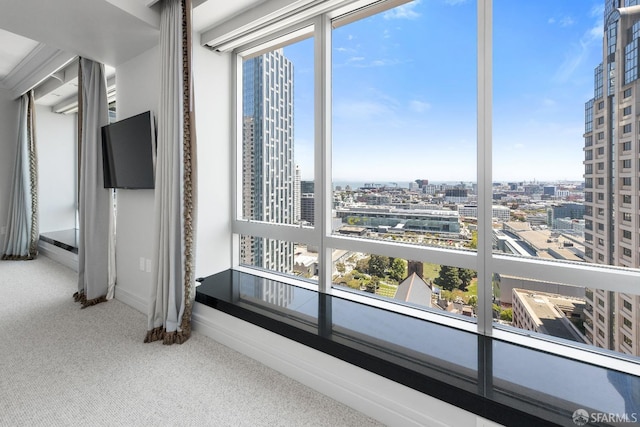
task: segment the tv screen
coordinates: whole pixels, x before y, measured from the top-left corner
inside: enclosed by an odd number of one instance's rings
[[[104,174],[104,188],[135,189],[154,189],[155,131],[154,115],[149,111],[102,127],[103,170]]]

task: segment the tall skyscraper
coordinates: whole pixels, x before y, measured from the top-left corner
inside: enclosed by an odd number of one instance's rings
[[[295,179],[293,137],[293,65],[284,55],[281,48],[259,56],[245,60],[243,64],[243,134],[242,138],[243,194],[242,212],[245,219],[283,224],[294,224],[296,213],[294,187]],[[241,243],[241,259],[243,263],[283,272],[293,271],[293,243],[243,235]]]
[[[294,189],[294,207],[295,211],[294,218],[295,223],[299,223],[301,219],[301,169],[297,164],[295,168]]]
[[[638,0],[605,0],[603,52],[603,61],[595,68],[594,97],[585,104],[584,162],[585,170],[585,255],[588,262],[617,266],[640,267],[640,144],[638,140],[640,111],[640,82],[638,74],[638,46],[640,42],[640,8]],[[586,336],[593,345],[635,355],[640,355],[640,296],[592,289],[587,289]]]
[[[301,181],[301,193],[313,193],[315,192],[314,185],[314,181]]]
[[[313,193],[302,193],[301,196],[300,211],[301,209],[301,221],[302,221],[311,225],[315,224],[315,199]]]

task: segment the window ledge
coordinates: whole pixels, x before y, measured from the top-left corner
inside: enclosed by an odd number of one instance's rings
[[[565,358],[493,338],[487,337],[353,301],[234,270],[228,270],[203,279],[197,289],[196,301],[438,399],[485,418],[504,425],[572,425],[572,413],[579,408],[592,413],[640,414],[640,378],[631,375]]]

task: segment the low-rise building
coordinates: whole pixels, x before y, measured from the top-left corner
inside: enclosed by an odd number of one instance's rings
[[[581,325],[584,320],[584,313],[585,303],[584,299],[571,298],[560,295],[534,292],[524,289],[513,289],[512,305],[513,315],[513,326],[524,329],[560,338],[584,343],[586,339],[574,323]]]
[[[386,226],[390,228],[396,228],[400,225],[402,230],[409,231],[442,234],[460,234],[460,229],[459,215],[457,211],[447,210],[402,210],[386,207],[379,207],[368,206],[364,207],[345,207],[336,209],[336,217],[340,218],[345,226],[349,226],[364,227],[372,230],[376,230],[381,226]]]
[[[404,280],[398,286],[394,299],[409,303],[426,307],[432,307],[432,289],[430,285],[425,282],[422,278],[415,273],[412,273]]]

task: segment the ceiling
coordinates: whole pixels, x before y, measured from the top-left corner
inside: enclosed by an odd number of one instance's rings
[[[67,98],[74,96],[77,90],[77,67],[72,63],[77,56],[87,57],[110,66],[108,73],[114,74],[117,66],[133,58],[156,45],[159,39],[159,5],[156,0],[0,0],[0,88],[9,92],[12,97],[16,97],[37,86],[36,99],[37,104],[52,106]],[[193,0],[194,7],[193,20],[194,29],[198,32],[209,29],[235,15],[265,0]]]

